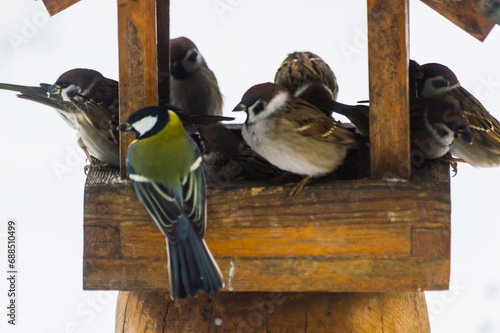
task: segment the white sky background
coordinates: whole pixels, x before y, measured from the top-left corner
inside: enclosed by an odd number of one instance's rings
[[[6,325],[6,280],[0,277],[0,332],[113,332],[116,293],[82,291],[82,230],[84,175],[85,161],[76,144],[75,133],[49,108],[16,98],[14,93],[0,91],[1,119],[0,144],[0,220],[3,225],[10,218],[17,219],[19,231],[18,327]],[[171,37],[186,35],[195,42],[216,75],[225,98],[224,112],[228,115],[250,85],[273,80],[276,70],[287,53],[298,50],[308,50],[318,54],[333,68],[340,86],[338,101],[351,103],[368,98],[366,31],[366,1],[313,1],[283,0],[220,0],[232,4],[233,10],[220,15],[214,9],[214,1],[193,0],[189,1],[171,0]],[[497,212],[500,169],[476,169],[460,164],[458,175],[452,179],[452,259],[451,290],[447,292],[427,292],[433,332],[500,332],[500,223]],[[41,82],[52,83],[64,71],[77,67],[92,68],[111,78],[118,79],[116,1],[84,0],[49,20],[40,0],[0,0],[0,82],[35,85]],[[497,26],[482,44],[418,1],[411,0],[411,57],[421,63],[440,62],[453,69],[464,87],[476,95],[496,117],[500,119],[500,32]],[[6,272],[5,233],[5,227],[0,227],[0,272]],[[18,46],[11,42],[15,35],[23,40]]]

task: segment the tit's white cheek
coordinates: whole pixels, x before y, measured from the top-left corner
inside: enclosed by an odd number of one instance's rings
[[[133,128],[141,135],[142,135],[152,129],[156,124],[157,120],[157,116],[147,116],[136,122],[132,124]]]

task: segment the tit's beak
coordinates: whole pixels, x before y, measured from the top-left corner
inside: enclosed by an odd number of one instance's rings
[[[118,131],[124,132],[128,132],[132,130],[133,130],[133,128],[131,124],[127,122],[122,122],[117,128]]]
[[[48,92],[49,95],[56,95],[60,94],[61,90],[62,90],[61,86],[57,84],[54,84],[49,87]]]
[[[232,111],[232,112],[236,112],[247,111],[247,105],[242,102],[238,104]]]
[[[461,139],[470,144],[472,144],[474,139],[473,140],[473,135],[469,127],[467,126],[464,127],[457,130],[457,137]]]

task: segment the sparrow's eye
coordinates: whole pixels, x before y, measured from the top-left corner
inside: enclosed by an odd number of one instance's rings
[[[252,110],[255,115],[259,114],[260,112],[264,110],[265,106],[263,102],[261,101],[257,102],[253,107]]]
[[[446,79],[442,78],[438,79],[437,79],[433,81],[432,80],[432,84],[433,88],[439,89],[440,88],[448,87],[449,83]]]
[[[190,62],[196,62],[198,54],[197,52],[193,50],[189,56],[188,56],[187,60]]]
[[[71,84],[67,81],[65,80],[63,81],[58,83],[58,84],[62,89],[66,88]]]
[[[444,128],[440,126],[439,125],[436,129],[437,134],[441,137],[445,137],[448,136],[449,132]]]

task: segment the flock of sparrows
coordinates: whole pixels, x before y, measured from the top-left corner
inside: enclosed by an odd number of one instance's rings
[[[192,41],[184,37],[170,40],[171,53],[170,104],[159,102],[160,106],[146,107],[132,114],[126,122],[118,124],[118,83],[93,70],[74,69],[62,74],[55,83],[31,87],[0,83],[0,88],[19,92],[18,97],[53,107],[77,133],[78,143],[94,166],[92,156],[111,166],[119,167],[118,131],[135,132],[136,138],[129,147],[127,157],[127,172],[136,194],[167,239],[170,287],[172,299],[181,299],[201,291],[208,293],[216,291],[224,285],[222,275],[203,239],[206,227],[206,179],[205,168],[215,172],[234,162],[240,169],[236,176],[273,179],[285,171],[305,177],[290,193],[295,194],[312,178],[324,176],[339,169],[350,151],[369,144],[369,106],[361,104],[351,106],[337,102],[338,85],[333,70],[318,56],[309,52],[296,52],[288,55],[277,71],[274,82],[255,85],[246,91],[233,112],[244,111],[248,115],[239,135],[218,122],[232,118],[222,117],[222,98],[215,76]],[[410,60],[410,105],[411,151],[416,160],[440,158],[451,153],[456,159],[481,168],[500,165],[500,124],[459,82],[453,72],[445,66],[434,63],[421,65]],[[347,116],[354,126],[338,122],[332,116],[333,112]]]

